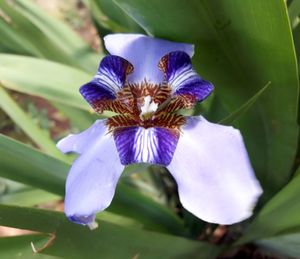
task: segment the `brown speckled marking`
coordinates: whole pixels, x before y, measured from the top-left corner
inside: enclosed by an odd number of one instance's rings
[[[193,96],[181,95],[173,96],[171,87],[167,83],[157,84],[152,84],[145,81],[139,84],[126,84],[123,89],[118,92],[115,100],[103,100],[95,103],[93,107],[96,112],[100,113],[106,110],[118,113],[118,115],[109,118],[107,124],[110,130],[112,131],[117,128],[124,127],[138,126],[146,128],[155,127],[165,127],[173,130],[179,134],[180,128],[185,122],[184,116],[174,113],[180,109],[192,108],[196,101]],[[158,108],[156,112],[151,113],[146,116],[141,116],[141,108],[144,104],[144,98],[149,95],[154,103],[158,104]]]

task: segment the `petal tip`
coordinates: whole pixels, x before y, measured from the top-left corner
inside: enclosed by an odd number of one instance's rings
[[[56,146],[62,153],[66,153],[71,152],[70,147],[70,142],[69,144],[70,139],[75,135],[73,134],[69,134],[69,135],[63,138],[57,142]]]
[[[67,216],[70,221],[77,224],[89,226],[88,227],[92,230],[98,227],[98,223],[95,220],[95,214],[90,214],[92,215],[83,216],[75,215]]]

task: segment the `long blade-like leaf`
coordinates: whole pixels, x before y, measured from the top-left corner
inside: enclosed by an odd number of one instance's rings
[[[1,41],[0,46],[4,45],[8,51],[14,53],[27,54],[44,58],[81,68],[86,71],[94,72],[96,70],[100,56],[94,53],[91,49],[80,37],[61,21],[50,16],[29,0],[17,0],[13,1],[0,1],[0,9],[2,14],[3,20],[0,16],[0,37],[6,41]]]
[[[294,28],[298,25],[300,20],[299,21],[300,9],[300,1],[298,0],[293,0],[289,6],[288,9],[290,21],[292,28]]]
[[[0,240],[0,257],[3,259],[26,259],[30,258],[43,259],[58,259],[61,257],[56,257],[47,255],[34,253],[32,248],[31,243],[35,245],[37,247],[41,247],[46,244],[49,238],[49,236],[44,234],[36,235],[38,234],[33,234],[29,235],[26,235],[10,237],[1,237]]]
[[[33,121],[17,104],[4,89],[0,86],[0,97],[1,95],[0,104],[0,108],[4,110],[8,115],[15,123],[17,125],[34,141],[37,146],[41,148],[44,152],[48,154],[56,157],[60,159],[67,159],[56,147],[54,142],[50,138],[48,133],[44,130],[43,130],[33,122]]]
[[[52,234],[52,241],[41,253],[68,258],[84,258],[87,254],[89,258],[131,258],[140,256],[144,258],[203,258],[207,259],[216,257],[220,250],[212,245],[197,241],[192,241],[177,237],[137,229],[121,227],[101,220],[98,229],[91,231],[88,228],[68,222],[64,215],[60,213],[29,208],[23,208],[10,206],[0,205],[0,225],[8,226],[37,231]],[[151,243],[151,249],[148,248]],[[34,247],[38,248],[38,244]]]
[[[242,238],[238,242],[238,244],[244,243],[255,240],[274,236],[280,234],[294,232],[300,229],[300,204],[299,200],[300,194],[300,174],[297,174],[291,182],[287,185],[266,204],[259,213],[251,224],[246,232]],[[298,173],[300,172],[299,168]]]
[[[269,82],[260,90],[245,103],[235,111],[226,117],[219,121],[220,124],[231,124],[239,118],[249,110],[256,101],[265,91],[269,86],[272,83],[270,82]]]
[[[292,258],[300,258],[300,232],[292,234],[285,235],[281,235],[266,239],[260,240],[256,242],[257,245],[267,249],[272,250],[278,255],[288,256]],[[283,257],[281,258],[285,258],[287,257]]]
[[[34,58],[22,56],[5,54],[0,54],[0,81],[3,86],[17,91],[42,97],[46,99],[82,109],[90,110],[89,106],[79,94],[79,87],[90,80],[92,76],[81,70],[64,65],[55,62]]]

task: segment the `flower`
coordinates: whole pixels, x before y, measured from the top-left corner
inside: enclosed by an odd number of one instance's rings
[[[111,53],[103,59],[94,78],[80,88],[80,92],[94,110],[100,113],[107,109],[118,114],[105,120],[98,120],[89,128],[83,132],[75,135],[70,135],[60,141],[57,145],[62,152],[75,152],[81,155],[73,164],[66,181],[65,213],[72,222],[95,227],[95,215],[109,206],[114,195],[117,182],[125,166],[134,163],[148,163],[166,166],[177,182],[180,201],[187,210],[205,221],[222,224],[232,224],[243,220],[251,216],[253,208],[262,191],[251,166],[240,132],[235,128],[211,123],[201,116],[195,117],[186,117],[178,113],[178,109],[188,109],[208,97],[213,90],[213,84],[202,79],[192,68],[191,60],[194,50],[194,45],[172,42],[136,34],[115,34],[104,37],[106,49]]]

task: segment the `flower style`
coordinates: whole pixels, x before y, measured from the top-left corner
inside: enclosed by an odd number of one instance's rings
[[[223,224],[232,224],[243,220],[251,216],[253,208],[262,191],[251,166],[240,132],[234,128],[211,123],[201,116],[197,117],[185,117],[177,112],[181,109],[188,109],[208,97],[213,90],[213,85],[199,76],[192,68],[191,60],[194,50],[194,45],[172,42],[136,34],[115,34],[104,37],[105,45],[110,54],[103,59],[94,78],[80,88],[80,92],[95,111],[100,113],[107,110],[117,114],[105,120],[98,120],[89,128],[80,134],[70,135],[60,141],[57,145],[62,152],[75,152],[81,155],[73,164],[66,181],[65,213],[72,222],[95,227],[95,214],[109,206],[114,195],[117,182],[125,166],[134,163],[148,163],[166,166],[177,182],[180,201],[185,208],[198,217],[209,222]]]

